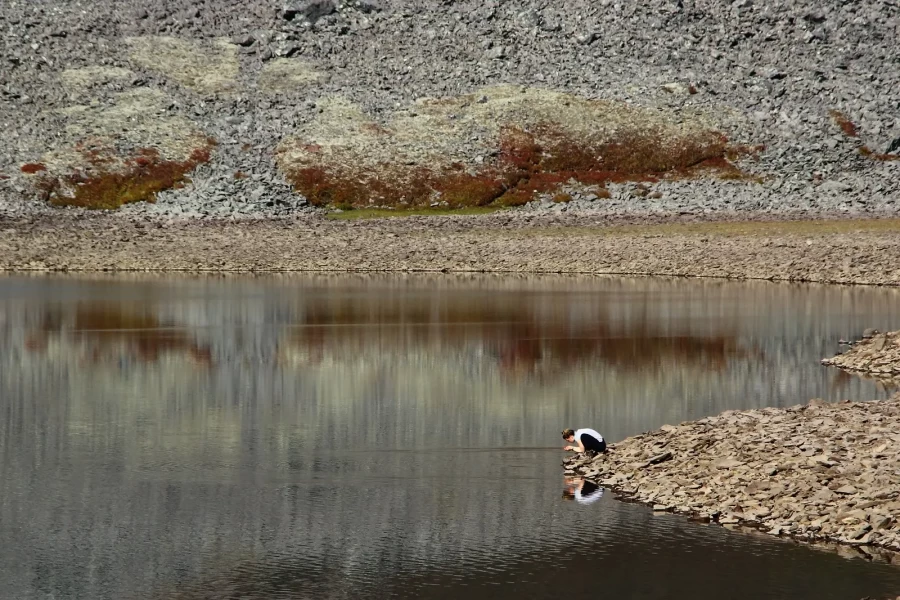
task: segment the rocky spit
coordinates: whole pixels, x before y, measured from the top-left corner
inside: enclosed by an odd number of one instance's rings
[[[534,214],[568,211],[611,215],[685,212],[895,214],[900,204],[900,122],[897,105],[900,82],[900,9],[896,0],[795,0],[773,3],[744,0],[657,0],[652,2],[507,0],[111,0],[11,0],[0,2],[0,213],[10,218],[58,217],[57,204],[134,202],[118,210],[127,218],[214,219],[292,217],[310,212],[310,195],[329,203],[342,201],[326,181],[341,174],[356,195],[385,181],[385,175],[446,179],[433,189],[436,204],[479,190],[448,188],[447,177],[474,178],[503,157],[503,131],[543,129],[596,141],[615,151],[624,130],[674,151],[689,146],[735,171],[642,181],[614,182],[600,189],[572,181],[536,195],[523,211]],[[582,162],[594,164],[603,159],[586,152]],[[690,164],[695,158],[680,155],[674,164]]]
[[[67,210],[51,218],[0,220],[0,271],[212,271],[235,272],[274,271],[354,271],[642,274],[887,285],[900,285],[900,238],[895,220],[710,222],[688,217],[608,217],[571,214],[535,215],[514,211],[472,216],[415,217],[338,221],[312,216],[293,219],[259,219],[251,221],[218,221],[123,219],[120,215],[97,212],[84,215]]]
[[[631,437],[611,446],[607,453],[591,458],[576,456],[565,459],[566,474],[579,475],[616,490],[624,498],[652,506],[654,511],[673,512],[731,527],[752,527],[770,535],[806,541],[856,546],[865,555],[897,562],[896,551],[900,551],[900,433],[900,396],[887,401],[826,403],[819,400],[785,409],[772,408],[729,412]]]
[[[900,382],[900,331],[881,333],[876,330],[866,330],[860,340],[854,343],[850,343],[850,349],[846,352],[831,358],[822,359],[822,364],[837,367],[849,371],[864,374],[873,378],[893,383]]]

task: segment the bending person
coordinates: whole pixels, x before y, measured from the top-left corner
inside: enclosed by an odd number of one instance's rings
[[[577,429],[579,430],[565,429],[562,433],[562,437],[570,443],[577,442],[577,446],[565,446],[564,450],[569,451],[573,451],[582,453],[590,451],[598,453],[602,453],[606,451],[607,447],[606,443],[601,434],[594,430],[589,428]]]
[[[595,483],[591,481],[581,478],[566,478],[563,494],[563,498],[567,500],[574,500],[580,504],[590,504],[602,498],[604,490]]]

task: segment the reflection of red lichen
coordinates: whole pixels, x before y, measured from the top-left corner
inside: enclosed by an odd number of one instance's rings
[[[71,315],[55,312],[46,314],[41,331],[31,335],[26,341],[26,349],[38,353],[46,350],[48,337],[70,331],[72,336],[86,343],[88,350],[86,357],[92,363],[102,362],[106,356],[115,359],[129,356],[140,362],[156,362],[164,353],[184,353],[193,364],[205,367],[213,366],[210,348],[196,345],[184,332],[163,327],[155,317],[141,312],[131,312],[112,305],[78,306]]]
[[[595,142],[580,140],[553,124],[541,124],[528,131],[513,127],[502,127],[496,158],[473,170],[466,171],[463,165],[455,163],[438,172],[422,168],[385,164],[377,168],[361,168],[351,172],[319,162],[317,166],[285,167],[287,178],[313,205],[349,208],[377,205],[403,208],[429,205],[437,201],[452,208],[493,204],[508,206],[520,205],[534,199],[535,195],[554,191],[569,181],[595,186],[603,193],[606,184],[633,181],[655,182],[664,177],[684,178],[711,175],[732,179],[747,177],[732,163],[740,157],[758,152],[760,147],[730,145],[723,135],[712,130],[676,136],[649,130],[619,131],[614,139]],[[321,150],[315,143],[304,146],[306,152],[317,153]],[[388,130],[379,130],[382,135],[389,135]]]
[[[685,364],[702,370],[722,371],[730,358],[746,356],[732,336],[721,335],[704,337],[665,335],[639,322],[626,329],[601,313],[578,328],[573,328],[565,311],[552,318],[534,312],[526,306],[507,305],[435,306],[429,304],[407,303],[400,305],[363,305],[332,301],[327,304],[311,304],[306,307],[303,321],[292,336],[292,341],[302,347],[306,354],[321,360],[326,351],[360,351],[368,345],[401,351],[414,346],[464,347],[476,341],[507,375],[560,373],[574,368],[588,360],[598,360],[622,370],[653,370],[666,368],[672,362]],[[337,325],[359,325],[363,328],[343,327]]]
[[[62,206],[75,206],[97,209],[113,209],[128,203],[143,201],[154,202],[157,192],[178,187],[188,181],[187,174],[201,164],[210,161],[210,152],[215,143],[210,137],[202,146],[195,148],[187,160],[177,161],[163,159],[156,148],[140,148],[122,159],[114,150],[101,146],[81,144],[76,145],[76,150],[84,158],[89,168],[60,176],[47,175],[40,182],[38,186],[52,204]]]

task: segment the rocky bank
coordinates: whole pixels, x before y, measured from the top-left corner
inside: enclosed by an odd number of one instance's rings
[[[97,211],[84,215],[68,209],[50,218],[0,219],[0,271],[391,271],[637,274],[891,285],[900,285],[900,237],[896,220],[740,221],[705,221],[696,217],[645,216],[615,217],[565,213],[537,215],[514,211],[474,216],[440,216],[338,221],[313,216],[245,221],[207,221],[131,218]]]
[[[799,540],[855,545],[872,554],[877,548],[900,551],[900,468],[900,397],[887,401],[826,404],[819,400],[785,409],[772,408],[729,412],[635,436],[611,446],[609,453],[592,458],[577,456],[564,460],[567,473],[580,475],[617,490],[623,497],[651,505],[655,511],[674,512],[729,526],[749,525],[773,536],[789,536]]]
[[[822,364],[838,367],[850,371],[860,373],[882,380],[895,382],[900,381],[900,331],[881,333],[876,330],[867,330],[859,341],[850,344],[849,351],[831,358],[823,359]]]
[[[709,0],[659,0],[654,2],[505,0],[167,0],[149,3],[135,0],[9,0],[0,5],[0,213],[11,218],[58,215],[56,206],[119,208],[124,218],[214,218],[292,216],[310,211],[310,206],[513,204],[539,214],[567,209],[595,214],[678,214],[684,212],[894,214],[900,205],[900,120],[898,116],[900,10],[896,0],[794,0],[776,3]]]

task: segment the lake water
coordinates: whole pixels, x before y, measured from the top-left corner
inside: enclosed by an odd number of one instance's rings
[[[900,289],[638,278],[462,277],[447,276],[191,277],[3,278],[0,287],[0,599],[274,598],[430,598],[843,599],[900,593],[900,567],[841,557],[837,553],[695,523],[615,500],[610,492],[589,505],[563,498],[561,428],[590,426],[616,441],[631,434],[732,409],[793,405],[817,396],[828,400],[884,398],[890,393],[877,384],[820,366],[818,361],[867,327],[900,328]]]

